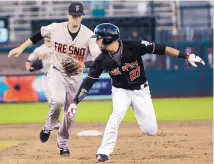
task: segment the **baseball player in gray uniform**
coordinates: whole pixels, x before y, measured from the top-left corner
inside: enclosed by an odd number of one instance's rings
[[[44,44],[43,44],[35,49],[29,56],[28,59],[25,64],[26,69],[31,72],[38,71],[39,71],[43,74],[42,81],[44,92],[44,93],[50,105],[51,99],[51,92],[49,91],[47,77],[47,73],[51,65],[51,59],[53,54],[53,50],[51,48],[51,42],[49,38],[44,38]],[[56,122],[53,124],[52,129],[59,129],[60,125],[60,123],[57,119]],[[59,110],[61,110],[60,108]]]
[[[40,41],[45,37],[49,37],[51,40],[51,46],[54,52],[52,58],[53,63],[49,70],[47,75],[48,83],[48,87],[51,92],[50,111],[48,116],[46,120],[46,124],[40,133],[40,138],[41,142],[46,142],[48,139],[53,125],[58,118],[60,113],[59,108],[64,105],[64,115],[58,132],[57,139],[57,144],[60,149],[60,156],[69,156],[70,154],[68,141],[71,130],[73,124],[75,119],[75,115],[71,118],[66,115],[69,106],[77,92],[82,82],[82,72],[75,76],[67,76],[64,72],[62,65],[62,63],[66,58],[71,57],[78,59],[80,61],[84,62],[87,58],[89,51],[92,56],[93,60],[98,56],[101,52],[96,42],[96,39],[90,37],[95,34],[89,29],[85,26],[81,24],[82,18],[84,14],[83,7],[82,3],[78,2],[72,2],[69,7],[67,14],[68,20],[67,22],[57,23],[53,23],[47,26],[41,27],[40,31],[34,35],[20,46],[14,49],[9,52],[8,57],[13,56],[17,57],[28,47]]]

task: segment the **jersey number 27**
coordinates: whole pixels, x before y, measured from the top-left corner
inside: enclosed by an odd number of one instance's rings
[[[133,70],[129,73],[130,77],[131,82],[132,81],[139,77],[140,75],[140,66],[137,67],[137,68]]]

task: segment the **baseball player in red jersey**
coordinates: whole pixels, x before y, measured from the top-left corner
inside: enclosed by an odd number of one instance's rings
[[[8,56],[19,56],[25,49],[33,44],[37,43],[45,37],[49,37],[51,40],[53,51],[52,61],[52,65],[49,70],[47,76],[48,82],[48,86],[51,93],[50,109],[48,114],[44,128],[40,131],[40,138],[41,142],[46,142],[49,138],[52,128],[53,124],[59,117],[60,113],[59,108],[64,106],[64,115],[58,132],[57,139],[57,144],[60,149],[60,156],[69,156],[70,154],[68,141],[71,130],[73,124],[75,119],[75,115],[71,118],[66,115],[69,106],[72,100],[76,94],[80,85],[82,81],[82,72],[74,76],[67,76],[64,71],[62,65],[62,61],[66,59],[69,56],[77,59],[80,61],[84,62],[87,58],[89,51],[94,60],[101,52],[96,42],[96,39],[90,38],[94,33],[89,29],[85,26],[81,24],[82,18],[84,14],[83,7],[82,3],[78,2],[72,2],[69,7],[67,14],[68,20],[67,22],[57,23],[53,23],[47,26],[41,27],[40,31],[34,35],[20,46],[14,49],[9,52]]]

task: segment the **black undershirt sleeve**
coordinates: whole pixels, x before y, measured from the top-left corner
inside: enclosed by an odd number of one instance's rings
[[[35,44],[39,42],[39,41],[43,40],[43,38],[41,34],[41,32],[38,32],[36,33],[30,37],[30,39],[34,45]]]

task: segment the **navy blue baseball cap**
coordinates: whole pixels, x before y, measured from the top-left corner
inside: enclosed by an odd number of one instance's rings
[[[69,15],[79,15],[77,16],[85,15],[84,12],[84,8],[82,3],[78,2],[72,2],[69,6],[69,7],[68,11]]]

